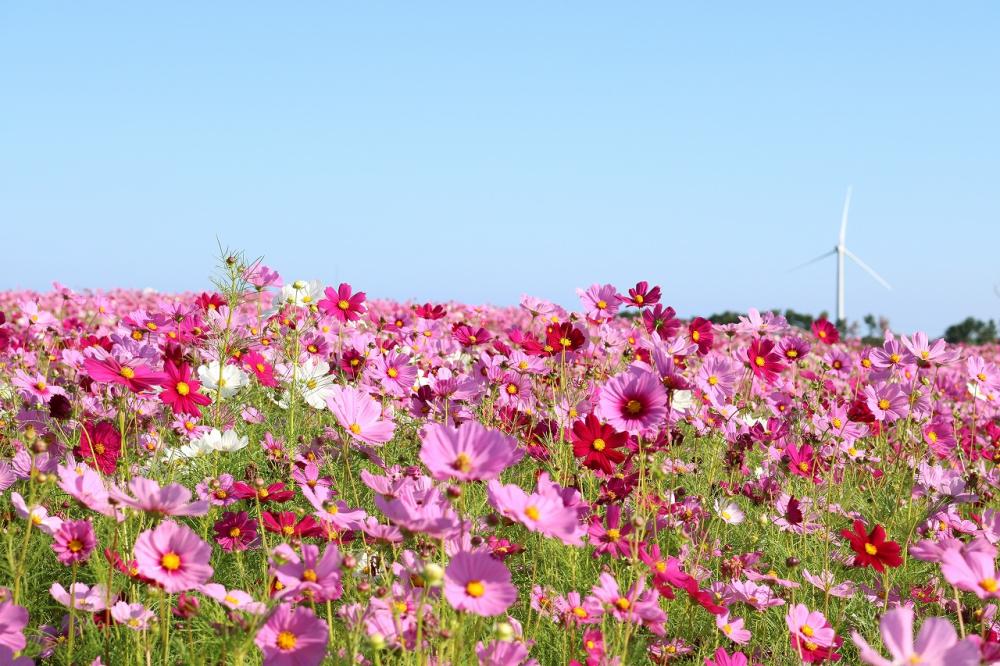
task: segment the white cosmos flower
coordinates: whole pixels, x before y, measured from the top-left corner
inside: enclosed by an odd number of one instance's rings
[[[734,502],[730,502],[723,504],[721,500],[717,499],[714,504],[716,513],[725,523],[733,525],[741,523],[745,519],[745,515],[738,505]]]
[[[316,409],[324,409],[326,405],[326,399],[333,391],[334,383],[334,377],[329,374],[330,368],[328,362],[318,362],[309,359],[295,368],[289,366],[284,370],[283,379],[290,384],[294,381],[297,392],[302,396],[306,403]],[[289,398],[289,390],[286,390],[278,404],[283,408],[287,409]]]
[[[281,302],[288,303],[301,307],[307,307],[315,305],[322,296],[323,287],[321,282],[317,280],[309,281],[301,280],[297,280],[283,286],[281,292]]]
[[[164,449],[164,456],[166,460],[171,461],[179,458],[190,459],[208,455],[214,450],[208,446],[204,438],[198,438],[176,448],[170,448]]]
[[[220,393],[222,398],[229,398],[236,394],[247,382],[247,375],[237,366],[229,364],[222,366],[220,376],[220,365],[218,361],[213,361],[208,364],[199,366],[198,371],[199,380],[206,389]]]
[[[213,429],[201,437],[196,441],[199,446],[210,451],[233,452],[242,449],[248,445],[248,439],[246,436],[240,437],[235,430],[227,430],[224,434],[217,429]]]
[[[670,407],[678,412],[682,412],[686,411],[694,405],[693,392],[689,390],[676,390],[672,392]]]

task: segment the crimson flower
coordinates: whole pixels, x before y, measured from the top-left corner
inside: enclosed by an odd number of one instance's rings
[[[308,537],[323,536],[323,531],[320,525],[312,516],[308,515],[299,520],[296,514],[290,511],[274,513],[264,511],[261,516],[263,525],[267,531],[283,535],[285,537]]]
[[[659,286],[654,286],[650,289],[647,281],[639,281],[635,287],[628,290],[628,296],[619,294],[619,298],[623,301],[635,307],[640,308],[653,305],[659,302],[661,295],[661,291]]]
[[[440,319],[446,316],[446,311],[442,305],[433,305],[430,303],[424,303],[424,305],[414,306],[414,312],[416,316],[423,319],[434,320]]]
[[[488,331],[481,327],[476,329],[466,324],[455,324],[453,327],[453,337],[463,346],[473,346],[487,342],[493,338]]]
[[[237,482],[233,484],[232,493],[237,499],[252,499],[256,497],[261,503],[274,502],[284,502],[293,498],[295,493],[291,490],[285,490],[285,484],[280,482],[275,483],[268,485],[252,486],[243,482]]]
[[[841,530],[841,535],[850,542],[852,548],[856,554],[854,566],[858,567],[871,566],[879,572],[884,572],[886,566],[893,568],[900,566],[902,562],[900,555],[900,545],[893,541],[887,541],[884,528],[880,525],[876,525],[870,532],[866,532],[865,522],[856,519],[853,524],[853,531]]]
[[[109,475],[115,473],[117,461],[121,453],[121,437],[114,425],[106,421],[98,423],[85,423],[81,433],[80,442],[74,451],[75,455],[103,473]]]
[[[672,339],[680,328],[682,323],[675,316],[676,312],[671,306],[664,309],[662,305],[658,304],[651,310],[643,310],[642,319],[647,332],[650,334],[656,334],[663,340],[667,341]]]
[[[747,356],[749,366],[754,375],[768,383],[772,383],[777,379],[778,373],[784,369],[784,365],[781,363],[782,357],[775,349],[774,341],[764,338],[755,338],[748,349]]]
[[[595,470],[599,469],[608,474],[613,473],[614,467],[625,459],[625,454],[619,450],[626,442],[628,438],[626,433],[618,432],[610,425],[601,423],[599,419],[593,414],[589,414],[585,420],[578,421],[573,425],[571,439],[573,443],[573,452],[576,457],[583,458],[582,463],[585,467]]]
[[[831,345],[839,341],[840,338],[838,329],[827,319],[822,318],[814,321],[811,326],[812,333],[822,342]]]
[[[710,320],[701,317],[697,317],[689,323],[688,332],[691,341],[698,346],[698,354],[704,356],[711,350],[714,340],[713,326]]]
[[[556,355],[563,351],[574,351],[582,347],[585,342],[585,337],[581,331],[568,322],[547,327],[546,334],[546,342],[545,351],[551,350],[551,354]]]

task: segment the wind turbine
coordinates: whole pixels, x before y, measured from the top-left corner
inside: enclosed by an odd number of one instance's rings
[[[852,192],[852,188],[848,187],[843,209],[839,238],[838,244],[831,250],[799,266],[794,270],[810,265],[833,255],[837,255],[837,275],[836,304],[837,322],[845,321],[845,307],[844,303],[845,291],[845,257],[849,258],[880,284],[888,290],[893,288],[880,275],[846,247],[845,241],[848,216]]]

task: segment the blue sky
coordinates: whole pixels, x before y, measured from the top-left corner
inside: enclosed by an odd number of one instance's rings
[[[206,287],[218,238],[264,257],[287,277],[349,282],[375,296],[513,303],[525,292],[575,305],[575,288],[608,281],[624,288],[643,278],[658,284],[682,316],[775,305],[815,312],[834,307],[834,261],[789,273],[788,269],[834,246],[846,186],[855,186],[848,245],[896,287],[888,293],[853,266],[847,270],[847,316],[885,313],[896,329],[936,332],[967,315],[997,317],[1000,147],[1000,7],[995,3],[677,3],[174,3],[5,3],[0,6],[0,242],[0,287],[45,288],[53,278],[75,287],[148,286],[164,290]]]

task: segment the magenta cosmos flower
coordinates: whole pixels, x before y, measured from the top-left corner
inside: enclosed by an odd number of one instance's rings
[[[322,312],[335,318],[342,322],[355,321],[366,312],[365,303],[366,296],[365,292],[352,293],[351,285],[342,282],[336,290],[328,286],[325,291],[326,298],[319,301],[317,305]]]
[[[601,388],[598,410],[603,420],[619,430],[635,434],[639,434],[662,422],[667,414],[667,398],[664,388],[652,373],[633,367],[627,372],[612,378]]]
[[[134,496],[130,496],[113,485],[109,492],[112,498],[123,504],[147,513],[163,516],[200,516],[207,513],[210,505],[208,500],[191,501],[192,492],[182,484],[174,483],[161,487],[157,481],[137,476],[129,481],[128,488]]]
[[[254,642],[263,653],[265,666],[316,666],[324,660],[328,636],[326,623],[321,620],[307,607],[295,607],[288,603],[281,603],[257,634]]]
[[[96,546],[96,539],[90,522],[86,520],[69,520],[63,522],[55,533],[52,547],[60,563],[67,565],[81,562],[87,559]]]
[[[511,574],[503,564],[487,553],[462,551],[458,553],[452,558],[445,571],[444,594],[449,603],[458,610],[482,616],[496,616],[502,614],[517,600],[517,590],[511,582]]]
[[[99,348],[96,348],[95,358],[85,358],[83,365],[87,372],[93,380],[99,383],[108,383],[121,385],[136,393],[144,392],[161,383],[164,375],[134,360],[123,364],[110,354]]]
[[[172,521],[165,521],[154,529],[145,531],[139,535],[134,550],[138,573],[158,583],[169,593],[181,592],[195,588],[208,581],[214,571],[209,563],[211,556],[211,547],[189,528]]]
[[[381,407],[379,403],[366,393],[352,387],[338,386],[331,387],[326,403],[338,422],[353,438],[369,444],[382,444],[392,439],[396,423],[391,420],[382,418]]]
[[[175,413],[196,416],[200,416],[201,412],[200,407],[211,403],[211,397],[198,392],[201,384],[193,378],[190,366],[183,364],[178,368],[168,360],[164,366],[164,372],[162,385],[163,389],[159,395],[160,400],[171,407]]]
[[[496,430],[490,430],[477,421],[469,420],[457,427],[430,423],[421,434],[422,445],[419,455],[435,479],[442,480],[453,478],[464,481],[495,479],[508,467],[517,463],[523,456],[523,451],[517,448],[515,439]]]

